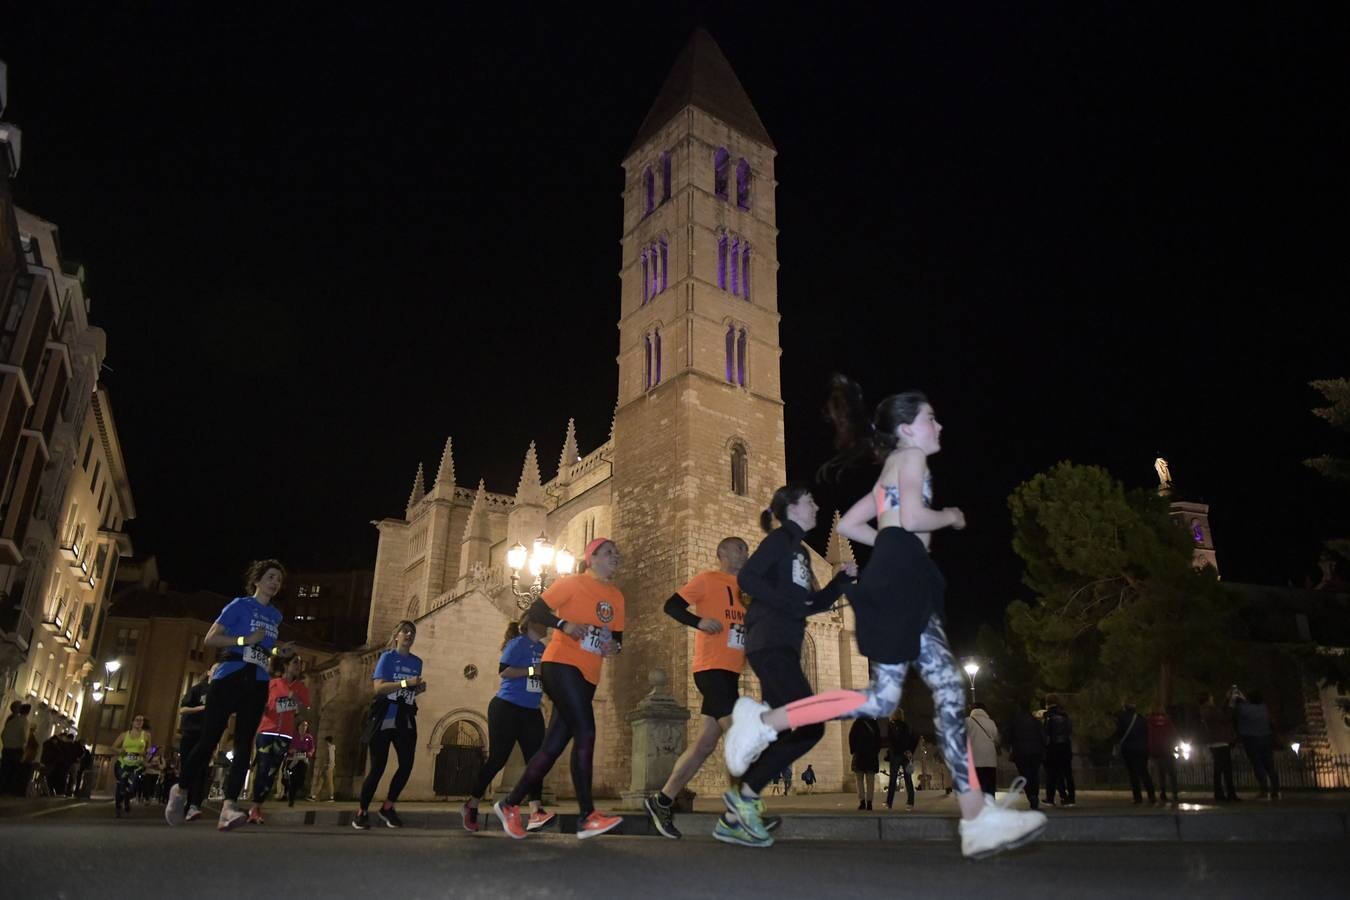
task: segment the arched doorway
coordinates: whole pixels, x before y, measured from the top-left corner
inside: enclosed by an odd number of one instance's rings
[[[467,719],[459,719],[447,726],[441,737],[441,746],[435,761],[433,788],[437,796],[469,795],[485,760],[485,739],[477,724]]]

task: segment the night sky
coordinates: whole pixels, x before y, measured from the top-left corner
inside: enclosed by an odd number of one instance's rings
[[[548,12],[503,4],[432,13],[408,4],[335,15],[332,5],[39,4],[11,7],[0,26],[0,57],[9,62],[10,120],[24,129],[24,161],[13,191],[21,206],[60,225],[65,255],[87,264],[94,321],[110,333],[105,383],[112,395],[139,516],[129,527],[139,554],[154,554],[172,587],[232,592],[249,557],[275,554],[297,569],[372,566],[376,517],[401,516],[419,460],[433,473],[447,434],[455,436],[458,482],[513,493],[528,440],[538,440],[544,477],[552,477],[568,416],[575,416],[583,454],[607,437],[615,395],[623,155],[693,26],[707,26],[733,64],[778,148],[779,278],[789,477],[809,477],[830,450],[819,409],[831,370],[853,373],[872,400],[912,385],[927,390],[947,431],[933,464],[939,504],[963,507],[971,527],[935,541],[959,642],[1022,589],[1005,500],[1017,483],[1063,459],[1104,465],[1131,486],[1155,485],[1154,456],[1168,457],[1182,497],[1209,502],[1222,573],[1231,580],[1297,584],[1314,572],[1321,539],[1350,533],[1347,492],[1301,466],[1302,458],[1347,450],[1346,441],[1307,411],[1320,399],[1307,380],[1350,375],[1347,320],[1348,7],[1287,4],[1245,10],[1172,4],[986,4],[877,13],[870,5],[629,4],[606,12]],[[817,494],[826,509],[845,506],[869,484],[870,471]]]

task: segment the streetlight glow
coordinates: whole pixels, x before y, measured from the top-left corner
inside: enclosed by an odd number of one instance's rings
[[[116,673],[120,669],[122,664],[119,660],[114,659],[105,662],[104,666],[109,675]]]
[[[1300,752],[1301,743],[1299,742],[1293,742],[1289,745],[1294,754],[1296,755]]]
[[[547,568],[553,564],[555,549],[553,545],[542,533],[533,543],[532,561],[537,558],[541,570]]]
[[[560,575],[572,574],[575,569],[575,556],[565,547],[558,550],[555,556],[555,568]]]
[[[964,666],[964,670],[971,679],[973,680],[981,668],[975,661],[969,661]]]
[[[96,688],[92,693],[91,696],[95,703],[101,703],[105,695],[103,691],[97,689],[97,685]]]

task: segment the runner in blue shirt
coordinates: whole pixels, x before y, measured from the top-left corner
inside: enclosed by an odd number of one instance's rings
[[[354,829],[370,828],[368,808],[386,768],[391,744],[397,755],[398,767],[391,780],[386,798],[379,811],[380,818],[389,828],[401,828],[403,823],[393,807],[413,770],[416,744],[416,695],[426,690],[426,684],[421,676],[422,660],[410,651],[416,637],[416,624],[405,619],[398,623],[391,638],[390,647],[378,658],[372,677],[372,691],[374,695],[367,724],[361,739],[369,744],[370,771],[362,785],[358,812],[351,822]]]
[[[499,666],[500,688],[488,706],[489,756],[481,770],[474,788],[462,811],[464,829],[474,832],[479,830],[478,809],[481,798],[505,764],[515,746],[519,744],[523,759],[529,761],[544,742],[545,724],[540,707],[543,691],[539,668],[544,648],[546,626],[525,618],[521,623],[509,622],[505,634]],[[536,784],[529,793],[530,814],[526,824],[527,831],[536,831],[546,826],[556,816],[540,807],[541,786]]]
[[[277,633],[283,615],[270,603],[282,587],[286,568],[274,558],[252,562],[244,577],[247,594],[228,603],[203,640],[203,646],[222,650],[222,660],[215,668],[208,688],[201,737],[183,763],[178,783],[170,791],[164,814],[169,825],[182,825],[187,805],[201,806],[202,777],[232,714],[235,718],[234,756],[224,786],[224,800],[217,828],[223,832],[245,823],[246,813],[236,807],[251,760],[253,739],[268,699],[269,663],[274,656],[291,656],[292,642],[277,643]]]

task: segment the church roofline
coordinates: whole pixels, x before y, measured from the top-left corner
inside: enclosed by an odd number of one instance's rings
[[[624,158],[630,157],[653,137],[685,108],[692,106],[714,116],[758,143],[776,151],[773,142],[734,70],[716,42],[706,30],[700,27],[694,31],[669,72],[661,90],[642,123]]]

